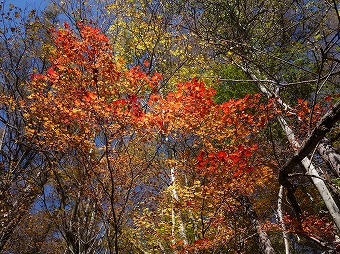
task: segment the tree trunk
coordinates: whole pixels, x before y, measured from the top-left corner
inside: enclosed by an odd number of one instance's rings
[[[278,210],[277,208],[279,222],[283,231],[282,233],[283,235],[284,242],[285,248],[285,252],[286,254],[290,254],[289,243],[288,236],[285,224],[283,220],[282,203],[284,187],[281,184],[278,196]]]
[[[311,176],[312,181],[319,192],[329,212],[333,219],[336,226],[340,231],[340,211],[325,183],[321,178],[318,171],[311,160],[307,157],[304,157],[301,162],[306,171],[307,175]],[[280,124],[293,148],[296,152],[296,157],[298,158],[300,154],[298,153],[300,148],[301,147],[299,143],[296,139],[293,131],[288,125],[286,121],[282,116],[278,116],[278,121],[279,119]],[[281,170],[279,178],[287,178],[289,171],[293,170],[293,166],[287,167],[285,166],[283,170]],[[281,174],[286,168],[288,169],[285,175]],[[312,147],[308,148],[312,150]],[[293,160],[291,160],[287,163],[290,164],[289,162]],[[308,143],[310,142],[305,142]]]
[[[310,175],[312,181],[318,190],[330,213],[339,231],[340,229],[340,211],[335,202],[326,185],[319,175],[311,160],[306,157],[301,160],[301,161],[308,175]],[[300,144],[295,137],[293,130],[289,126],[285,119],[280,115],[277,118],[289,141],[294,151],[297,152],[300,148]],[[277,97],[280,104],[286,108],[289,108],[279,97],[277,93],[259,82],[257,82],[259,89],[269,98],[273,97]],[[279,180],[281,185],[284,185],[287,189],[290,195],[293,199],[290,201],[295,201],[295,198],[290,186],[289,180],[287,179],[288,173],[283,175],[281,170]],[[260,81],[256,76],[251,70],[246,67],[239,65],[239,67],[249,75],[255,81]],[[294,208],[299,210],[299,208],[295,206]]]
[[[178,211],[179,223],[179,229],[180,235],[183,241],[184,245],[186,245],[188,244],[185,227],[182,219],[182,215],[180,210]],[[176,183],[175,168],[171,168],[171,182],[173,186],[172,187],[172,195],[175,202],[178,202],[179,200],[179,199],[176,188]],[[173,223],[174,225],[175,217],[176,213],[174,208],[172,208],[172,217]],[[174,226],[173,224],[173,228],[174,230]],[[174,235],[174,232],[173,233]]]
[[[271,242],[266,232],[262,230],[258,217],[256,213],[253,209],[251,203],[247,195],[240,195],[238,199],[243,206],[245,207],[246,211],[246,213],[252,224],[258,235],[259,244],[261,249],[264,254],[275,254],[275,251],[271,244]]]
[[[1,151],[4,139],[6,128],[7,127],[3,127],[1,128],[0,129],[0,151]]]
[[[335,177],[340,178],[340,155],[339,155],[331,144],[330,140],[328,140],[325,136],[320,142],[317,148],[317,150],[323,159],[325,161],[329,164],[333,174],[334,174]]]

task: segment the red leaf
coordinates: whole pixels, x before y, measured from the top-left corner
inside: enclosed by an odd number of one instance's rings
[[[200,151],[197,158],[200,162],[203,161],[203,157],[205,156],[205,152],[204,151]]]
[[[95,97],[96,99],[96,95],[92,92],[87,92],[89,91],[85,92],[84,99],[87,103],[88,102],[94,99]]]
[[[227,153],[224,151],[220,151],[217,153],[217,157],[220,159],[226,159],[227,157]]]
[[[162,75],[159,73],[155,72],[151,79],[154,83],[155,82],[162,80]]]
[[[250,167],[247,167],[245,171],[248,173],[252,172],[254,169],[254,167],[252,166],[248,166]]]
[[[245,156],[250,157],[252,154],[250,150],[246,150],[244,154]]]
[[[333,96],[329,95],[325,97],[325,101],[329,101],[333,98],[331,97]]]
[[[210,158],[214,158],[215,156],[215,154],[213,153],[209,153],[208,156]]]
[[[237,177],[241,175],[242,175],[243,171],[242,170],[238,170],[234,172],[233,177]]]
[[[55,71],[54,70],[53,68],[49,68],[47,71],[47,74],[53,78],[57,77],[58,75],[59,74]]]

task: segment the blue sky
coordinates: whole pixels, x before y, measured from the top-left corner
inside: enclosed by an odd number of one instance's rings
[[[5,3],[7,5],[11,3],[14,5],[23,9],[26,7],[27,7],[30,9],[42,9],[51,1],[45,0],[46,1],[42,0],[6,0]]]

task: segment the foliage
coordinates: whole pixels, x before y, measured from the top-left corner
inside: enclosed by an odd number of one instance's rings
[[[311,252],[323,249],[334,250],[336,246],[336,230],[327,211],[326,202],[312,186],[313,177],[325,182],[335,194],[338,190],[338,178],[332,176],[320,155],[310,154],[320,165],[321,176],[307,175],[296,166],[285,178],[286,191],[278,195],[282,180],[276,177],[290,156],[299,153],[299,143],[303,143],[337,99],[338,64],[336,26],[326,20],[339,20],[336,3],[330,7],[330,1],[307,1],[306,6],[297,1],[190,1],[82,1],[66,0],[49,6],[42,21],[37,18],[35,11],[29,12],[29,19],[11,30],[12,19],[22,17],[23,13],[12,5],[2,36],[1,90],[1,126],[7,127],[1,149],[0,223],[3,227],[0,237],[0,250],[13,253],[33,252],[102,253],[273,253],[274,249],[295,248],[296,253],[304,249],[296,240],[299,235]],[[66,18],[71,22],[53,28],[55,21]],[[334,145],[339,137],[334,131],[331,135]],[[286,214],[285,219],[275,218],[279,212]],[[282,231],[290,235],[288,240],[279,235]],[[287,194],[287,203],[281,196]]]
[[[26,111],[24,115],[29,123],[25,131],[42,151],[48,151],[54,176],[53,191],[61,197],[57,204],[48,209],[57,209],[50,215],[65,218],[72,216],[72,223],[80,227],[78,219],[69,213],[74,209],[79,210],[80,215],[87,205],[95,207],[97,215],[92,223],[100,224],[103,220],[109,225],[104,228],[108,232],[113,232],[114,247],[107,245],[117,251],[126,247],[123,236],[130,234],[127,226],[131,224],[132,215],[144,207],[160,205],[159,210],[167,209],[162,200],[149,205],[145,200],[150,198],[152,188],[156,198],[175,188],[187,204],[195,220],[199,220],[199,213],[207,213],[201,222],[202,234],[195,233],[201,239],[207,239],[210,244],[203,248],[213,248],[234,230],[225,228],[225,234],[206,231],[211,227],[213,221],[224,227],[225,200],[229,200],[228,206],[237,202],[237,196],[243,194],[251,195],[257,185],[263,185],[270,177],[270,168],[265,178],[261,160],[252,154],[258,149],[250,137],[256,135],[266,122],[266,115],[262,113],[252,113],[251,108],[259,105],[259,96],[247,96],[243,99],[231,100],[220,105],[213,103],[214,90],[195,80],[179,85],[175,91],[164,95],[156,91],[162,76],[156,73],[150,78],[137,67],[126,69],[123,63],[113,55],[107,38],[96,29],[78,24],[81,29],[78,38],[66,23],[64,28],[55,32],[55,45],[51,53],[51,67],[43,74],[34,74],[28,86],[30,93],[29,99],[25,105]],[[183,172],[190,178],[190,182],[198,184],[198,189],[175,183],[169,188],[153,183],[154,179],[163,177],[162,170],[168,172],[174,167]],[[75,230],[73,225],[71,229],[59,220],[55,220],[71,250],[75,245],[68,236],[66,232]],[[199,191],[202,201],[192,199],[190,190]],[[188,228],[198,227],[189,223]],[[176,235],[170,235],[176,243]],[[230,197],[225,193],[228,188],[230,192]],[[215,238],[219,234],[222,240]],[[55,160],[61,158],[62,163]],[[218,210],[210,209],[218,206]],[[172,152],[167,150],[170,145]],[[197,241],[194,236],[191,241]],[[145,193],[138,192],[145,189]]]
[[[241,98],[249,94],[254,94],[259,92],[256,86],[251,82],[246,82],[241,80],[247,80],[247,77],[244,72],[240,69],[233,65],[228,64],[224,67],[220,68],[218,73],[220,77],[223,77],[222,80],[218,80],[214,87],[216,89],[215,100],[218,104],[229,100],[235,98]]]
[[[110,40],[113,46],[115,55],[122,57],[130,65],[143,65],[143,62],[147,61],[147,66],[144,66],[144,70],[151,73],[156,72],[162,73],[164,80],[162,88],[171,90],[176,83],[196,77],[203,77],[208,76],[214,73],[211,67],[209,51],[205,50],[205,46],[192,36],[188,30],[183,27],[184,22],[178,12],[177,7],[170,3],[150,0],[144,1],[132,1],[115,1],[115,3],[107,6],[108,11],[116,17],[109,30]]]

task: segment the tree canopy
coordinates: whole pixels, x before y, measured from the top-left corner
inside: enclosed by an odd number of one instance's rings
[[[340,250],[340,177],[339,126],[340,114],[339,94],[340,5],[335,1],[235,1],[221,0],[158,1],[154,0],[100,1],[51,0],[45,9],[21,9],[8,1],[1,3],[0,40],[0,253],[7,253],[275,253],[335,253]]]

